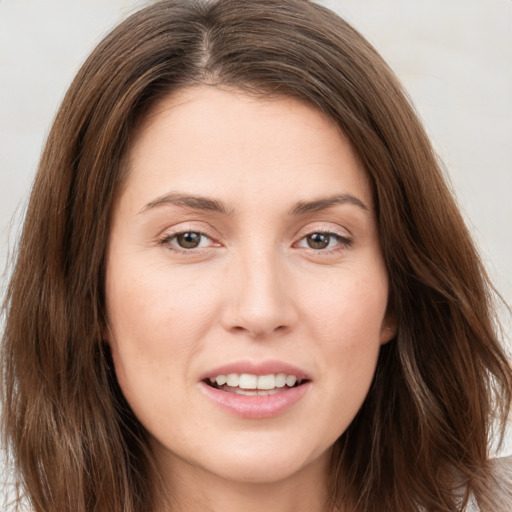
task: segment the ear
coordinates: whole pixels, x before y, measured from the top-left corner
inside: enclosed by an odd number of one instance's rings
[[[380,343],[383,344],[387,343],[395,337],[397,333],[398,327],[398,323],[396,318],[394,314],[387,313],[382,324],[381,331],[380,339]]]

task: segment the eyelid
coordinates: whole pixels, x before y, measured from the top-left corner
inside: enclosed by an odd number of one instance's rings
[[[333,234],[345,239],[352,239],[353,235],[348,229],[337,224],[333,223],[317,222],[319,223],[311,223],[303,227],[296,232],[293,238],[296,239],[301,239],[309,234],[318,233]]]
[[[157,243],[176,253],[186,254],[190,255],[199,253],[207,250],[213,247],[219,247],[222,245],[218,240],[219,236],[212,234],[213,228],[209,229],[204,229],[204,227],[198,227],[196,223],[192,222],[183,222],[166,229],[157,237]],[[210,240],[210,244],[206,247],[188,248],[190,249],[181,248],[176,244],[171,244],[171,240],[181,234],[190,233],[196,233]]]
[[[182,233],[193,232],[199,233],[213,240],[219,239],[221,235],[209,224],[202,221],[182,221],[170,226],[165,227],[156,237],[158,240],[177,235]]]
[[[169,233],[165,234],[162,238],[162,240],[171,240],[177,237],[177,236],[189,233],[194,233],[199,235],[210,240],[211,241],[213,241],[212,237],[211,237],[206,233],[196,230],[185,230],[181,231],[181,230],[173,233]]]
[[[348,249],[353,245],[353,236],[349,230],[338,225],[328,224],[323,223],[318,225],[309,225],[298,231],[294,238],[295,241],[292,245],[292,247],[305,250],[318,255],[327,255]],[[303,247],[298,245],[309,236],[318,233],[329,235],[338,239],[338,243],[335,247],[320,249],[316,249],[309,247]]]
[[[320,253],[327,254],[349,248],[353,242],[353,237],[349,230],[337,224],[331,223],[320,223],[316,225],[308,225],[297,231],[293,238],[294,241],[291,247],[304,249],[318,254]],[[193,222],[183,222],[164,230],[157,238],[157,243],[167,247],[168,249],[178,253],[196,254],[223,245],[217,240],[221,237],[211,233],[214,229],[205,229]],[[336,238],[338,242],[335,247],[320,249],[316,249],[309,247],[302,247],[297,245],[309,236],[316,233],[321,233]],[[181,234],[189,233],[188,232],[196,233],[208,239],[210,242],[207,246],[191,248],[182,248],[175,244],[171,244],[171,240]]]

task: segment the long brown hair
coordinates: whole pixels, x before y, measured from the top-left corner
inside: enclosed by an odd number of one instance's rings
[[[293,96],[316,106],[331,117],[349,138],[372,182],[381,241],[390,283],[389,307],[398,322],[398,336],[382,348],[373,385],[357,417],[337,442],[333,451],[331,488],[334,505],[364,512],[458,511],[472,492],[487,510],[496,510],[497,498],[487,491],[492,477],[487,461],[493,425],[504,429],[512,394],[512,373],[496,335],[492,299],[494,295],[467,230],[443,178],[438,160],[399,82],[375,50],[358,32],[329,10],[306,0],[164,0],[135,13],[105,38],[82,67],[63,101],[44,149],[30,201],[5,304],[6,321],[2,352],[3,427],[18,477],[35,512],[151,512],[155,509],[151,459],[144,431],[120,393],[102,335],[106,320],[104,313],[104,264],[112,203],[124,177],[123,157],[137,122],[158,98],[192,84],[228,85],[257,96]]]

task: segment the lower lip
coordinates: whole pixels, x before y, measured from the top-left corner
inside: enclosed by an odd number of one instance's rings
[[[237,416],[250,419],[257,419],[270,418],[278,415],[286,411],[299,401],[307,392],[312,382],[306,382],[300,385],[275,394],[269,395],[248,396],[224,391],[214,388],[201,381],[200,386],[203,393],[212,401],[225,410]]]

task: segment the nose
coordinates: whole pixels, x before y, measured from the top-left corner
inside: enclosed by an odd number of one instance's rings
[[[284,263],[279,261],[278,255],[269,251],[247,256],[240,256],[236,264],[231,265],[225,285],[226,299],[222,319],[224,328],[233,333],[242,333],[255,338],[262,338],[277,334],[283,334],[291,331],[295,326],[298,316],[294,301],[290,291],[290,282],[286,275]]]

